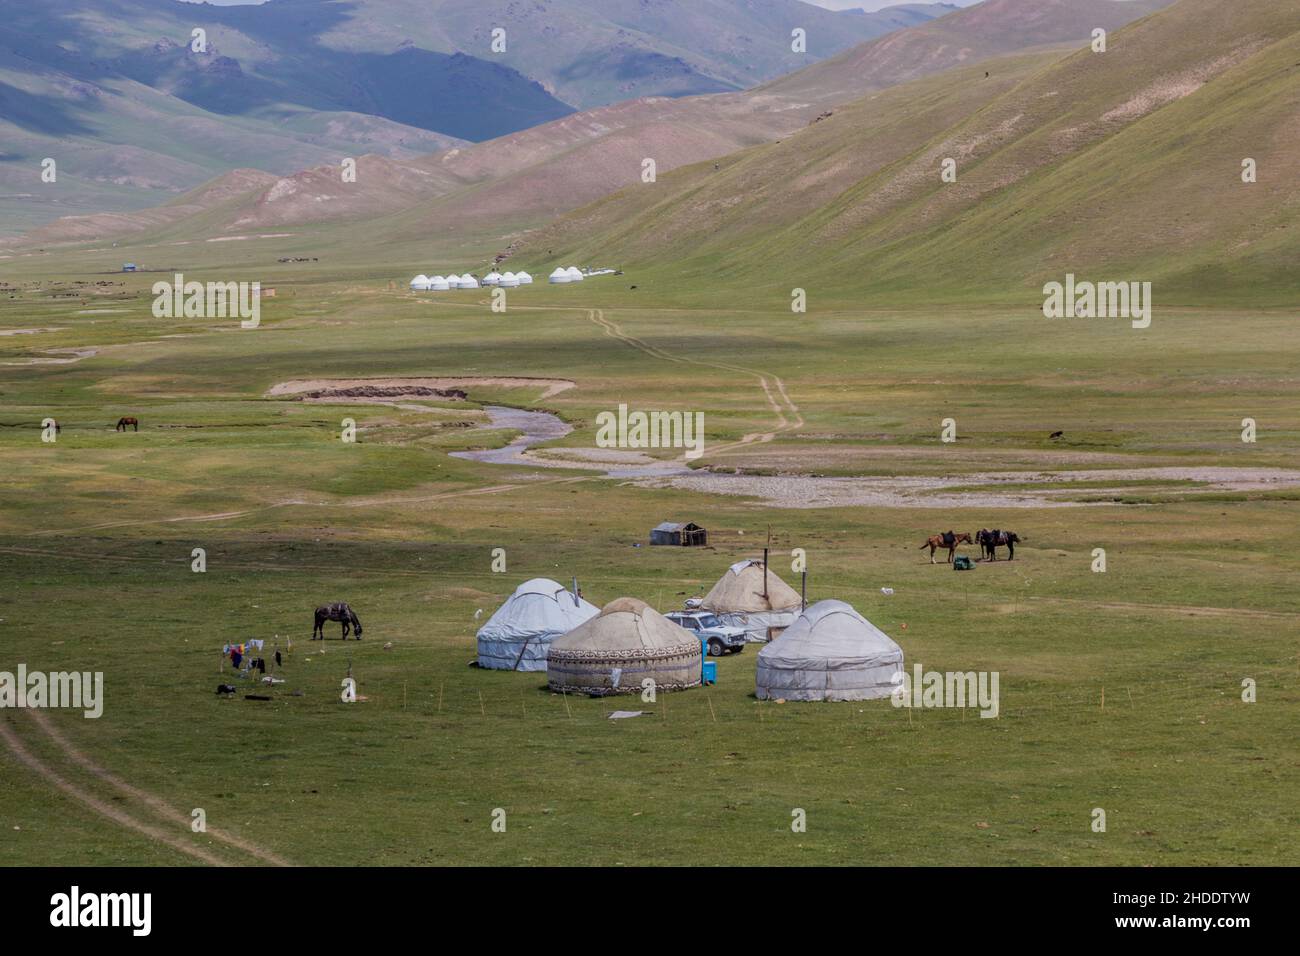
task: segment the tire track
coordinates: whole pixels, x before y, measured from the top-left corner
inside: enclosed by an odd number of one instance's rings
[[[60,749],[68,759],[91,775],[107,784],[162,819],[190,830],[192,819],[189,815],[173,807],[160,798],[131,784],[122,778],[98,765],[57,730],[46,715],[36,710],[27,710],[26,714]],[[204,832],[208,836],[273,866],[290,866],[287,861],[247,840],[213,826],[208,826]]]
[[[164,844],[172,849],[207,865],[224,867],[230,864],[201,848],[192,845],[156,827],[140,822],[119,809],[87,792],[61,775],[28,750],[14,731],[8,720],[0,720],[0,737],[18,762],[43,779],[56,789],[123,828],[128,829],[157,843]]]

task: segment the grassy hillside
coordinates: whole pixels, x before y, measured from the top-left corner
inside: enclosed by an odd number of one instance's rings
[[[805,285],[837,299],[850,292],[892,301],[923,288],[930,297],[993,296],[1013,289],[1028,297],[1067,272],[1104,271],[1102,278],[1149,280],[1177,301],[1238,301],[1248,288],[1276,303],[1294,301],[1296,153],[1292,116],[1300,99],[1300,73],[1295,69],[1300,11],[1258,1],[1224,8],[1207,0],[1185,1],[1114,34],[1104,55],[1086,49],[1058,61],[1011,59],[957,72],[860,101],[795,136],[728,158],[715,173],[711,165],[675,172],[653,188],[632,189],[570,216],[534,240],[562,257],[586,260],[596,253],[619,264],[662,264],[673,249],[672,270],[762,284],[775,297]],[[1253,158],[1262,172],[1254,185],[1241,182],[1243,157]],[[942,163],[956,161],[956,182],[942,181]]]

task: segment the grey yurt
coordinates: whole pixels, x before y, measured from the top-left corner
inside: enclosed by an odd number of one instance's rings
[[[545,578],[535,578],[521,584],[477,633],[479,667],[523,671],[542,671],[546,669],[546,655],[551,642],[597,614],[597,608],[556,582]]]
[[[824,600],[810,606],[779,636],[760,650],[757,661],[756,692],[757,698],[808,701],[863,700],[887,697],[899,686],[893,679],[903,670],[903,651],[896,643],[845,602],[834,600]]]
[[[599,696],[640,692],[645,678],[653,678],[657,690],[681,690],[701,684],[702,644],[695,635],[669,620],[640,600],[625,596],[610,602],[597,615],[551,643],[547,657],[547,677],[550,690]]]

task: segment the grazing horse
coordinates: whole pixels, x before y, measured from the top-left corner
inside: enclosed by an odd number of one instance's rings
[[[128,427],[133,427],[134,431],[138,432],[139,426],[138,418],[133,417],[123,417],[119,419],[114,431],[125,432]]]
[[[1005,546],[1010,550],[1008,560],[1014,560],[1014,545],[1022,540],[1016,533],[1009,531],[981,529],[976,535],[976,539],[980,546],[983,559],[996,561],[996,547]]]
[[[315,621],[311,640],[324,640],[323,625],[325,621],[336,621],[342,623],[342,638],[346,640],[349,633],[349,624],[355,631],[356,640],[362,639],[362,627],[358,617],[346,602],[335,602],[330,604],[319,606],[315,611]]]
[[[935,564],[935,553],[938,548],[948,548],[947,562],[951,564],[956,547],[963,542],[970,544],[972,540],[970,533],[955,533],[951,530],[945,533],[931,536],[921,547],[922,550],[929,546],[931,554],[931,563]]]

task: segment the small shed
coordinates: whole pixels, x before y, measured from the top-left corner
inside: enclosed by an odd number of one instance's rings
[[[705,546],[708,542],[708,533],[706,529],[693,522],[682,523],[672,522],[664,522],[652,529],[650,536],[650,545]]]

